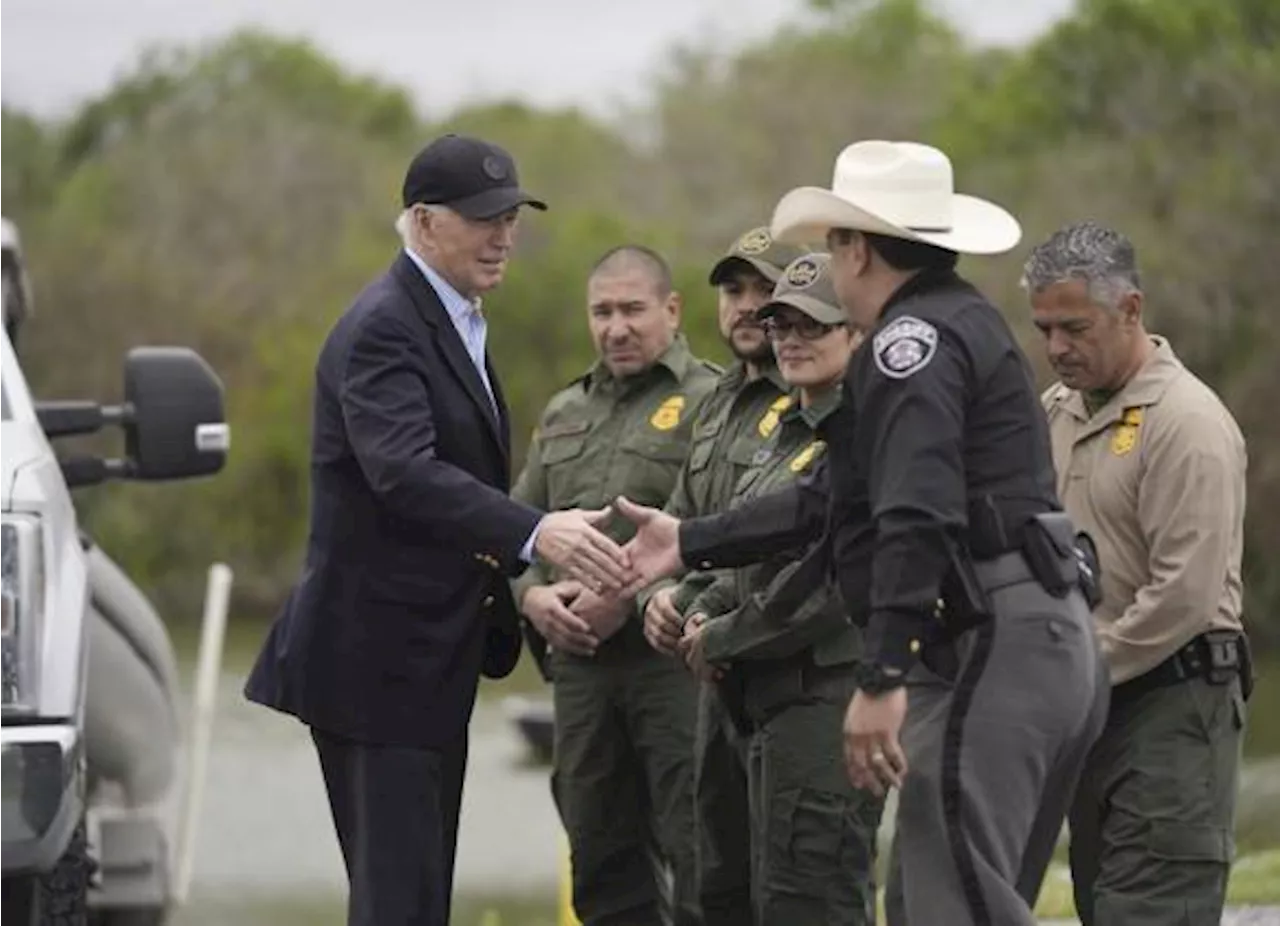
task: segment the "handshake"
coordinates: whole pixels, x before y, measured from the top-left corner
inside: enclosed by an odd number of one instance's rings
[[[552,648],[580,655],[593,655],[598,645],[618,631],[625,622],[634,596],[652,582],[678,572],[682,566],[679,547],[679,520],[656,509],[639,505],[620,496],[611,506],[593,511],[574,509],[551,513],[543,519],[534,547],[539,559],[560,569],[568,578],[547,586],[530,588],[518,606]],[[598,529],[614,511],[634,523],[637,533],[624,547],[617,544]]]

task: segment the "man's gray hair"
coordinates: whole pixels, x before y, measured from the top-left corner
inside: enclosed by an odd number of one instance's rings
[[[1084,222],[1063,227],[1032,251],[1025,264],[1020,286],[1033,295],[1052,285],[1077,279],[1086,282],[1091,297],[1095,302],[1109,308],[1116,308],[1123,297],[1142,290],[1134,246],[1128,238],[1119,232],[1093,222]]]
[[[406,247],[414,247],[416,233],[413,214],[415,206],[410,206],[400,212],[394,222],[394,227]],[[435,204],[414,204],[421,205],[430,213],[435,213],[447,211],[447,207]]]

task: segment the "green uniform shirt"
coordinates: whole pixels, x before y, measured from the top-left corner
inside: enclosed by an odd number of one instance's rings
[[[855,630],[848,625],[837,594],[829,581],[818,580],[789,614],[786,626],[763,622],[761,605],[768,589],[785,580],[787,572],[801,565],[795,551],[787,551],[758,563],[737,569],[715,571],[715,581],[701,591],[688,608],[688,613],[702,612],[712,619],[705,632],[705,651],[708,661],[723,662],[745,659],[773,659],[786,657],[822,641],[822,662],[842,662],[858,653],[844,651],[859,647]],[[800,407],[798,391],[791,396],[792,402],[782,414],[780,425],[769,442],[759,450],[752,463],[736,485],[730,508],[785,487],[810,470],[825,451],[825,443],[818,436],[819,425],[840,405],[840,389],[832,389],[807,409]]]
[[[647,506],[662,507],[667,502],[689,449],[697,409],[714,387],[721,371],[716,365],[692,356],[684,336],[680,335],[649,371],[623,379],[615,379],[602,362],[551,398],[540,420],[512,496],[544,511],[604,507],[620,495]],[[512,585],[518,603],[529,588],[557,580],[547,565],[536,562]],[[602,529],[617,542],[626,542],[634,533],[634,524],[616,516]]]
[[[749,379],[745,363],[737,362],[726,371],[699,410],[693,425],[690,451],[664,510],[681,519],[718,513],[726,509],[732,500],[735,487],[762,447],[778,427],[781,413],[790,403],[785,382],[773,365],[766,366],[755,379]],[[714,577],[711,573],[689,572],[681,579],[673,603],[682,612],[700,591],[710,584]],[[647,588],[637,601],[642,611],[648,600],[658,589],[674,583],[666,581]]]

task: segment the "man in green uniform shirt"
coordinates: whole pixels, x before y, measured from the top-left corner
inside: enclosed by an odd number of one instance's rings
[[[856,689],[855,665],[862,652],[861,633],[846,620],[842,600],[825,574],[803,577],[799,570],[815,565],[792,549],[741,569],[725,570],[691,603],[681,648],[695,673],[722,686],[726,703],[739,705],[736,721],[749,736],[748,783],[750,802],[752,885],[756,924],[873,924],[875,920],[874,859],[883,799],[851,785],[843,762],[841,726],[845,708]],[[772,301],[759,312],[776,352],[780,373],[792,388],[780,424],[737,485],[731,507],[785,487],[812,468],[825,450],[821,426],[840,404],[844,371],[862,336],[849,328],[827,271],[829,255],[811,253],[792,263],[784,272]]]
[[[692,822],[692,765],[696,683],[681,665],[654,652],[646,643],[634,601],[601,596],[543,568],[530,568],[513,586],[522,613],[548,642],[556,722],[552,792],[571,845],[574,908],[584,926],[661,922],[661,872],[653,865],[653,844],[673,875],[676,924],[697,923]],[[548,511],[579,507],[589,498],[604,506],[621,493],[659,507],[667,501],[689,448],[697,408],[716,383],[720,369],[693,356],[679,328],[681,305],[664,259],[644,247],[624,245],[603,256],[589,275],[587,294],[590,330],[600,356],[594,367],[549,400],[512,496]],[[619,543],[633,533],[629,523],[619,518],[605,531]]]
[[[727,507],[736,483],[778,424],[780,409],[787,404],[786,385],[777,372],[771,347],[755,315],[770,298],[783,267],[800,254],[796,249],[776,244],[765,227],[756,227],[741,234],[711,270],[709,282],[718,288],[720,330],[736,359],[701,406],[693,427],[692,447],[666,508],[679,518],[715,513]],[[702,684],[699,696],[694,781],[698,892],[706,926],[736,926],[751,916],[749,840],[744,742],[734,734],[713,686]],[[678,582],[661,582],[641,595],[647,635],[657,650],[672,654],[680,637],[683,610],[711,579],[710,574],[692,572]]]

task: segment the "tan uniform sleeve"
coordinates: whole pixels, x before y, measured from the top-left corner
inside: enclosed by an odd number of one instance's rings
[[[1245,451],[1238,433],[1217,409],[1178,409],[1156,420],[1144,449],[1146,471],[1140,483],[1138,503],[1139,522],[1149,550],[1150,581],[1138,589],[1133,600],[1113,626],[1101,628],[1103,648],[1111,665],[1133,667],[1136,675],[1153,667],[1173,649],[1190,640],[1218,609],[1242,528],[1245,500]]]

